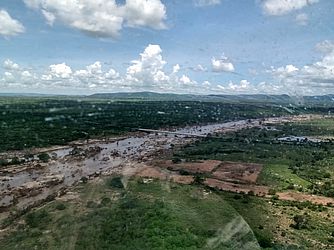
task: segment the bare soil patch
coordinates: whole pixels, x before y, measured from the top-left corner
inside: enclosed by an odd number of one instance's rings
[[[137,169],[136,175],[141,177],[154,178],[171,181],[182,184],[191,184],[193,180],[193,175],[180,175],[173,171],[185,170],[192,174],[199,173],[208,174],[212,176],[205,179],[204,184],[210,187],[226,191],[238,193],[246,193],[253,192],[254,195],[270,198],[272,197],[268,194],[270,187],[268,186],[257,185],[256,181],[263,167],[261,164],[236,162],[224,162],[213,160],[206,160],[208,161],[190,162],[174,164],[170,161],[161,161],[153,163],[155,166],[147,166]],[[279,200],[284,200],[300,202],[308,201],[315,204],[319,204],[323,205],[334,204],[334,198],[320,196],[293,192],[281,192],[277,193]]]
[[[163,180],[167,180],[182,184],[188,184],[192,183],[193,179],[193,176],[185,176],[177,174],[166,172],[168,171],[164,171],[161,169],[147,166],[142,168],[137,171],[136,175],[142,177],[158,179]]]
[[[303,202],[308,201],[315,204],[325,205],[330,204],[334,204],[334,198],[327,197],[314,195],[301,193],[293,192],[280,192],[276,194],[279,196],[279,199],[284,200],[292,201]]]
[[[231,162],[224,162],[220,164],[218,168],[213,171],[212,175],[217,179],[226,181],[230,181],[234,182],[237,181],[241,183],[247,184],[252,183],[256,183],[257,178],[261,171],[263,166],[260,164],[251,163]]]
[[[63,196],[57,197],[56,196],[56,200],[66,202],[74,200],[79,200],[80,198],[80,197],[79,193],[73,192],[69,192],[65,193]]]
[[[156,178],[157,179],[166,180],[168,175],[160,170],[156,168],[150,167],[145,167],[141,169],[136,173],[137,176],[144,177]]]
[[[192,183],[194,179],[193,180],[193,176],[188,176],[176,175],[172,175],[171,177],[172,181],[177,183],[184,184],[190,184]]]
[[[174,174],[173,171],[178,171],[183,170],[188,172],[191,174],[200,173],[209,175],[210,177],[206,178],[205,184],[211,187],[217,188],[222,190],[240,193],[241,192],[247,193],[251,191],[260,196],[266,196],[270,187],[255,185],[257,178],[263,167],[261,164],[236,162],[223,162],[215,160],[208,160],[193,162],[174,163],[169,160],[167,161],[160,161],[153,163],[154,167],[145,168],[140,170],[136,175],[143,177],[157,178],[166,180],[170,180],[179,183],[188,184],[193,181],[193,176],[189,175],[184,175]]]
[[[211,178],[207,178],[204,183],[205,184],[210,187],[217,188],[221,190],[233,192],[238,193],[249,193],[251,190],[255,195],[262,196],[266,196],[269,190],[269,187],[265,186],[259,186],[251,184],[248,185],[244,184],[240,184],[224,181]]]
[[[156,164],[158,166],[162,168],[166,168],[170,169],[174,171],[185,170],[191,173],[210,173],[221,164],[221,161],[214,160],[210,160],[191,162],[184,162],[175,164],[170,160],[166,160],[168,161],[161,161]]]

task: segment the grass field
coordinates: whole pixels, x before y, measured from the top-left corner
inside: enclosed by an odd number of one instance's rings
[[[292,172],[288,165],[280,164],[265,164],[263,169],[260,174],[258,180],[259,183],[270,186],[274,186],[279,189],[285,189],[289,188],[291,184],[293,184],[295,189],[296,188],[301,188],[305,191],[311,184],[310,182],[300,177]]]

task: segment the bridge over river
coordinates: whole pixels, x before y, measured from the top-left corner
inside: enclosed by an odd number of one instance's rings
[[[147,129],[139,128],[138,131],[149,133],[167,134],[177,135],[189,137],[198,137],[205,138],[210,136],[211,138],[210,134],[195,134],[191,133],[177,132],[173,131],[161,130]]]

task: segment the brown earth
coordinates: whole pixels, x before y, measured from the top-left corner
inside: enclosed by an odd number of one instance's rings
[[[205,184],[210,187],[217,188],[221,190],[233,192],[240,193],[242,192],[247,194],[248,192],[253,191],[255,195],[262,196],[266,196],[269,190],[269,187],[265,186],[261,186],[250,184],[239,184],[220,180],[211,178],[207,178],[204,183]]]
[[[231,162],[224,162],[219,165],[219,167],[213,171],[212,175],[217,179],[227,181],[231,181],[233,182],[238,181],[241,183],[256,183],[257,178],[261,171],[263,166],[260,164],[249,163]]]
[[[137,169],[135,175],[142,177],[154,178],[171,181],[182,184],[191,184],[193,181],[193,176],[176,174],[174,171],[185,170],[191,173],[201,173],[212,174],[212,177],[206,178],[204,184],[210,187],[226,191],[238,193],[246,193],[253,192],[255,195],[270,198],[273,196],[268,195],[269,186],[256,185],[256,180],[263,167],[261,164],[233,162],[224,162],[213,160],[209,160],[207,161],[191,162],[174,164],[170,161],[163,161],[155,162],[153,166],[143,166]],[[308,201],[315,204],[319,204],[323,205],[334,204],[334,198],[332,198],[295,192],[281,192],[277,193],[279,199],[282,200],[302,202]]]
[[[308,201],[315,204],[326,205],[330,204],[334,204],[334,198],[327,197],[315,195],[301,193],[293,192],[280,192],[276,194],[279,196],[279,199],[284,200],[292,201],[303,202]]]
[[[144,167],[144,168],[139,170],[136,174],[137,176],[144,177],[154,178],[162,180],[166,180],[168,179],[168,175],[160,170],[156,168],[150,167]]]
[[[156,168],[147,166],[142,168],[137,171],[136,175],[141,177],[152,178],[163,180],[167,180],[182,184],[190,184],[193,180],[193,176],[187,176],[171,173],[165,172],[158,168]]]
[[[172,172],[177,171],[184,170],[190,173],[200,173],[209,174],[212,178],[206,178],[205,184],[211,187],[214,187],[222,190],[240,193],[241,192],[247,193],[252,190],[257,195],[263,196],[267,195],[269,188],[265,186],[259,186],[255,185],[258,176],[263,167],[261,164],[233,162],[223,162],[215,160],[210,160],[191,162],[173,163],[169,160],[167,161],[159,161],[153,163],[154,167],[147,167],[140,170],[136,175],[143,177],[157,178],[163,180],[170,180],[179,183],[188,184],[193,181],[193,176],[180,175]]]
[[[203,173],[210,173],[221,164],[221,161],[214,160],[210,160],[191,162],[184,162],[175,164],[170,160],[166,160],[168,161],[160,161],[155,163],[155,165],[159,166],[161,168],[167,168],[175,171],[184,170],[185,170],[192,173],[198,173],[196,172]]]

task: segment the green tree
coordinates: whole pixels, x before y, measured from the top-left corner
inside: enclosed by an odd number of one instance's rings
[[[38,155],[38,159],[45,163],[47,163],[48,162],[50,158],[49,154],[48,154],[44,152],[39,154]]]

